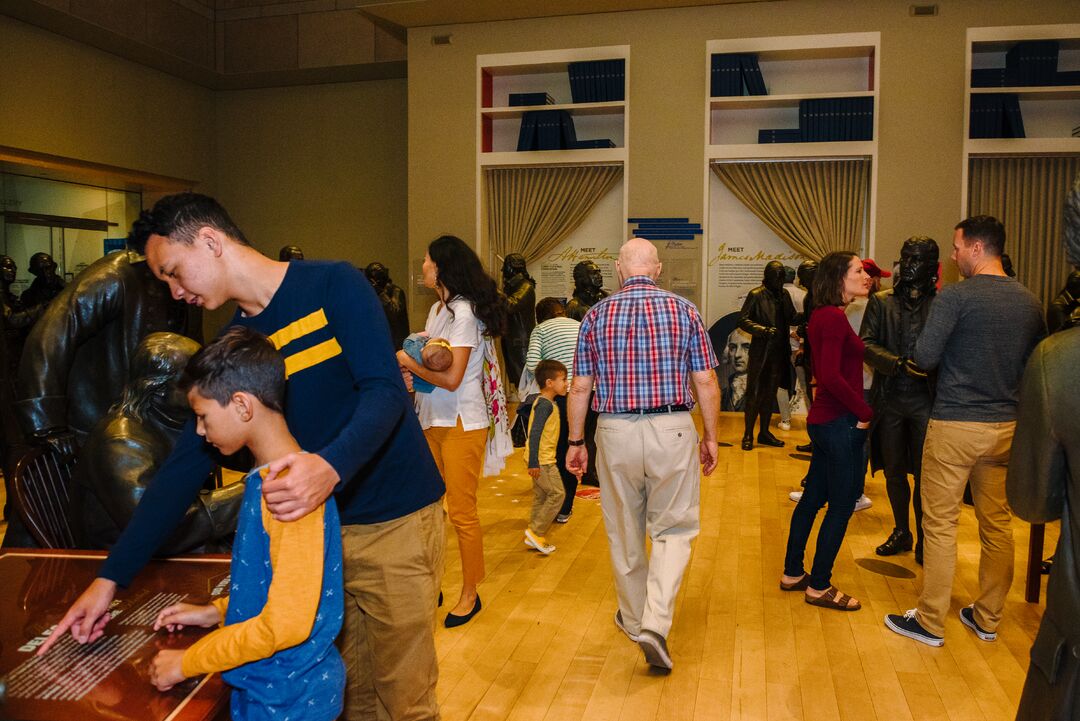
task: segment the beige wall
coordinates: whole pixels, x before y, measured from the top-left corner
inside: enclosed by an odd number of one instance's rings
[[[898,0],[802,0],[580,16],[415,29],[409,33],[409,257],[420,258],[429,239],[446,230],[475,241],[476,176],[475,163],[476,54],[629,44],[630,148],[629,152],[629,216],[688,216],[695,221],[703,219],[703,162],[705,70],[705,42],[710,39],[868,31],[881,31],[880,130],[876,256],[890,260],[896,257],[903,239],[914,234],[929,234],[947,246],[960,213],[965,31],[967,27],[1078,22],[1080,10],[1075,0],[939,0],[937,17],[915,18],[908,15],[909,2]],[[432,45],[430,35],[452,33],[452,45]]]
[[[212,175],[215,101],[214,92],[0,15],[0,141],[2,145],[207,183]]]

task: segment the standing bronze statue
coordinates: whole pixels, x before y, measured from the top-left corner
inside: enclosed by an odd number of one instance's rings
[[[391,280],[387,267],[379,262],[372,262],[364,270],[365,275],[379,298],[388,322],[395,349],[401,349],[402,345],[409,333],[409,323],[405,292]]]
[[[144,491],[175,444],[185,424],[192,414],[185,395],[177,390],[177,385],[186,363],[201,347],[196,341],[172,333],[151,333],[140,342],[131,360],[130,375],[121,399],[91,430],[80,452],[73,476],[71,518],[79,548],[109,549],[128,523]],[[243,495],[244,483],[235,483],[217,490],[204,490],[189,508],[173,535],[157,552],[166,555],[198,550],[227,551]]]
[[[876,550],[877,555],[889,556],[914,549],[916,562],[922,564],[921,457],[933,400],[934,378],[911,360],[917,340],[926,322],[936,291],[939,249],[935,239],[916,235],[904,241],[895,287],[871,295],[862,323],[860,334],[865,345],[864,361],[874,370],[870,401],[875,413],[870,430],[871,470],[884,470],[887,492],[894,519],[894,527],[890,535]],[[909,506],[914,506],[915,538],[910,529]],[[913,493],[908,481],[909,473],[914,479]]]
[[[609,294],[602,289],[603,279],[601,270],[597,264],[589,259],[576,264],[573,270],[573,278],[575,286],[572,298],[567,305],[567,316],[576,320],[582,320],[587,311],[596,303]]]
[[[22,294],[20,300],[25,307],[29,307],[47,304],[65,288],[65,282],[57,273],[57,264],[49,253],[39,252],[32,255],[28,264],[28,270],[35,277],[30,286]]]
[[[0,301],[3,305],[3,316],[6,362],[2,372],[6,382],[13,382],[25,338],[34,322],[38,319],[44,310],[44,304],[26,306],[20,298],[11,293],[10,288],[16,278],[17,267],[13,259],[6,255],[0,255]]]
[[[1053,333],[1080,325],[1080,270],[1073,270],[1068,277],[1065,287],[1051,302],[1047,310],[1046,320],[1049,333]]]
[[[16,410],[25,434],[37,442],[46,442],[66,458],[74,458],[78,446],[93,426],[122,395],[132,357],[140,340],[155,331],[170,331],[201,339],[201,318],[195,297],[191,306],[171,298],[168,286],[156,279],[143,258],[131,250],[110,253],[89,266],[53,300],[27,337],[18,372]]]
[[[279,261],[285,262],[293,260],[304,260],[305,256],[303,251],[299,246],[290,244],[281,247],[279,251]]]
[[[506,297],[508,314],[508,329],[502,340],[502,347],[507,377],[510,383],[517,384],[524,368],[530,336],[535,325],[536,285],[535,281],[528,273],[524,256],[518,253],[510,253],[504,260],[502,268],[503,292]]]
[[[789,328],[799,320],[790,295],[783,287],[785,275],[783,263],[772,261],[765,266],[762,285],[750,291],[741,310],[738,327],[751,336],[747,381],[747,395],[744,407],[744,433],[741,446],[743,450],[752,450],[754,443],[753,429],[756,420],[760,420],[757,440],[759,444],[781,448],[785,444],[771,433],[769,426],[779,387],[792,388],[790,361]]]

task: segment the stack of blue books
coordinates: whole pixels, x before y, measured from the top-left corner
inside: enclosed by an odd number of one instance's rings
[[[608,60],[573,62],[568,64],[568,73],[573,103],[581,103],[623,101],[625,97],[625,59],[620,59]]]
[[[1061,71],[1057,69],[1059,57],[1060,43],[1055,40],[1032,40],[1015,43],[1006,53],[1006,64],[1004,68],[980,68],[972,70],[971,87],[1035,87],[1080,85],[1080,71]]]
[[[556,104],[554,98],[549,94],[545,92],[540,92],[536,93],[509,93],[509,107],[515,107],[545,105],[551,105]]]
[[[799,101],[799,122],[801,142],[865,141],[873,139],[874,97],[856,97],[852,98],[811,99]]]
[[[714,54],[711,58],[711,73],[710,84],[712,97],[740,96],[747,94],[753,96],[763,96],[768,94],[756,55],[744,53],[730,53],[728,54]]]
[[[1015,94],[989,93],[971,95],[969,137],[973,139],[988,138],[1025,138],[1025,131],[1019,103],[1019,97]]]
[[[616,146],[611,139],[577,139],[572,115],[567,110],[546,110],[544,111],[527,111],[523,113],[519,134],[517,151],[537,151],[575,149],[610,148]]]
[[[628,219],[628,223],[636,226],[632,231],[634,236],[656,241],[665,240],[693,240],[695,236],[701,236],[703,232],[700,223],[690,223],[687,217],[676,218],[658,217],[633,217]]]

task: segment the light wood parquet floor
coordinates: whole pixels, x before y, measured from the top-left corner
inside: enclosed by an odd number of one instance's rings
[[[806,471],[807,461],[791,457],[794,445],[807,439],[799,418],[782,449],[721,448],[718,468],[701,483],[701,531],[681,589],[669,643],[676,667],[668,676],[650,671],[639,650],[612,625],[616,604],[599,501],[577,499],[570,524],[555,526],[548,537],[559,549],[545,558],[521,543],[531,501],[531,484],[519,451],[498,478],[483,478],[479,495],[488,576],[479,589],[485,606],[471,623],[452,631],[437,625],[436,639],[440,663],[439,697],[444,721],[604,721],[762,720],[797,719],[868,721],[1013,719],[1043,607],[1023,601],[1028,525],[1015,519],[1016,574],[997,642],[981,642],[954,615],[977,591],[978,538],[973,512],[963,508],[958,566],[945,646],[934,649],[900,637],[883,628],[882,615],[914,607],[921,577],[910,553],[886,559],[915,573],[911,580],[880,575],[857,564],[860,559],[880,560],[873,550],[891,531],[891,517],[880,472],[866,483],[874,507],[853,516],[833,577],[837,586],[861,599],[864,609],[850,614],[805,605],[800,594],[779,592],[777,586],[793,503],[786,497]],[[452,603],[460,587],[460,559],[452,531],[447,538],[446,597]],[[741,434],[741,415],[721,414],[721,439],[737,444]],[[1056,544],[1057,528],[1047,527],[1047,550]]]
[[[450,630],[438,626],[436,638],[440,663],[439,697],[444,720],[570,721],[634,720],[801,719],[867,721],[1013,719],[1042,609],[1022,600],[1029,526],[1014,520],[1017,561],[1015,579],[997,642],[981,642],[955,616],[977,591],[978,536],[971,507],[963,508],[953,606],[943,648],[931,648],[893,634],[882,625],[882,616],[914,607],[922,576],[910,553],[881,559],[873,552],[893,528],[881,473],[866,482],[874,507],[854,515],[834,571],[834,584],[861,599],[864,609],[850,614],[805,605],[801,594],[780,592],[777,586],[793,503],[787,497],[805,473],[807,462],[790,456],[806,438],[800,418],[791,432],[778,434],[789,442],[785,449],[740,450],[741,416],[722,414],[721,438],[737,445],[720,449],[719,467],[701,483],[702,528],[681,590],[669,644],[676,668],[667,676],[650,671],[639,650],[612,625],[616,604],[599,501],[577,499],[570,524],[555,526],[548,537],[559,549],[545,558],[521,543],[531,501],[531,482],[518,452],[500,477],[482,479],[479,500],[488,576],[480,588],[484,610],[467,626]],[[460,589],[459,557],[454,536],[449,532],[444,590],[449,601]],[[860,558],[891,561],[916,574],[910,579],[887,577],[859,565]],[[1047,532],[1047,549],[1056,544],[1057,528]]]

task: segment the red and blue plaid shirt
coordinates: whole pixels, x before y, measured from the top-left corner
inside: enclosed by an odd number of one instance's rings
[[[574,363],[574,376],[592,376],[596,385],[593,410],[603,413],[618,413],[684,404],[691,408],[694,402],[688,383],[688,372],[709,370],[717,366],[715,354],[696,307],[690,301],[660,288],[648,276],[634,276],[626,280],[620,291],[600,301],[588,311],[581,323]]]

